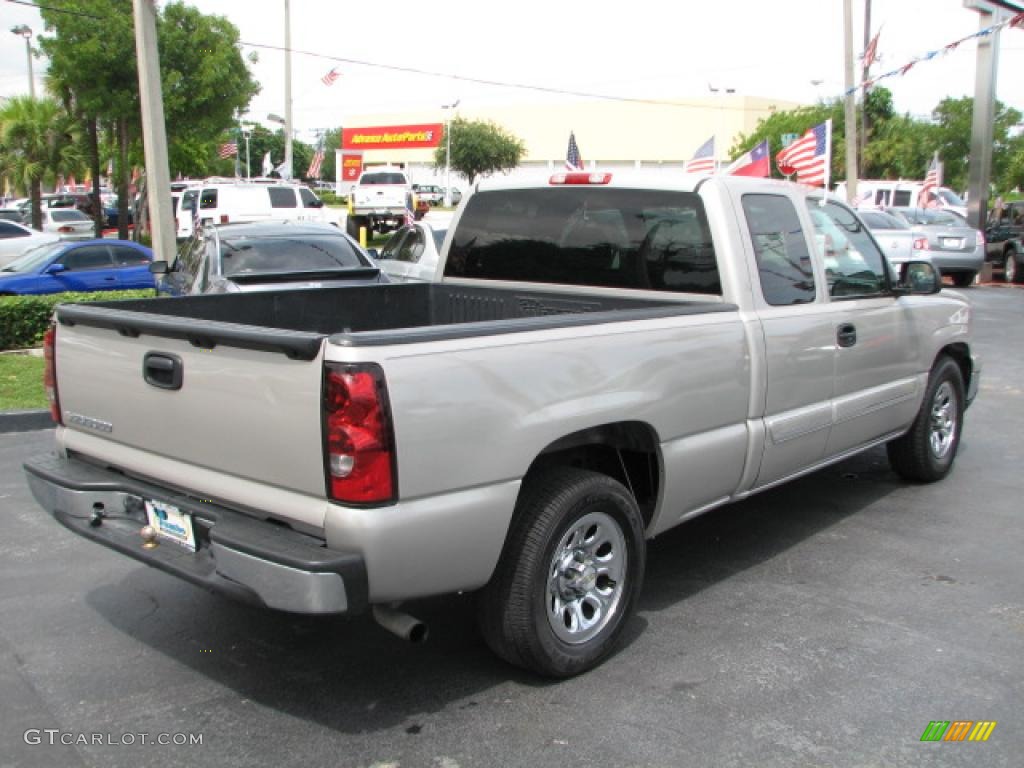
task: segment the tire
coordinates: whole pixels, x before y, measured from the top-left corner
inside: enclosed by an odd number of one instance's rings
[[[952,468],[961,436],[965,400],[963,379],[959,366],[950,357],[942,356],[936,361],[930,374],[924,399],[913,425],[906,434],[888,443],[887,447],[890,466],[903,478],[910,481],[930,483],[944,478]]]
[[[646,554],[643,523],[637,504],[625,487],[608,476],[581,469],[562,467],[541,472],[525,480],[503,551],[492,579],[479,595],[478,620],[487,645],[503,660],[544,676],[562,678],[577,675],[594,667],[611,653],[633,610],[642,585]]]
[[[1020,255],[1014,250],[1007,251],[1004,263],[1004,279],[1006,283],[1012,284],[1021,282],[1022,278],[1020,267]]]
[[[958,272],[951,275],[953,282],[956,287],[965,288],[972,285],[977,274],[976,272]]]

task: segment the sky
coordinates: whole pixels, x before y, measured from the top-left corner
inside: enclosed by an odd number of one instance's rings
[[[711,3],[694,0],[614,0],[522,0],[506,5],[463,0],[342,3],[337,0],[291,0],[293,121],[298,137],[310,141],[318,130],[336,127],[363,115],[434,111],[457,100],[477,117],[490,106],[574,101],[589,97],[473,82],[483,80],[626,99],[691,100],[734,89],[737,94],[808,103],[844,93],[842,0],[739,0]],[[871,0],[871,30],[881,30],[875,76],[978,31],[980,15],[964,7],[964,0]],[[276,129],[267,114],[284,115],[284,53],[269,47],[284,47],[284,0],[191,0],[201,12],[225,16],[239,29],[244,55],[256,59],[250,66],[261,88],[246,117]],[[925,118],[942,98],[974,95],[975,42],[971,40],[950,54],[917,64],[905,75],[880,82],[892,91],[896,110]],[[1002,32],[997,98],[1024,112],[1024,29]],[[0,98],[28,92],[24,40],[8,32],[0,46]],[[38,11],[10,0],[0,0],[0,13],[6,29],[21,23],[42,31]],[[859,55],[863,48],[865,0],[854,0],[854,48]],[[331,87],[319,79],[334,67],[340,76]],[[37,84],[45,72],[45,59],[34,60]],[[447,76],[420,74],[386,67],[440,73]]]

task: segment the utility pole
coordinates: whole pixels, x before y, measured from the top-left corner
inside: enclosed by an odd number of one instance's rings
[[[156,259],[172,263],[175,255],[175,230],[173,220],[165,120],[163,106],[156,29],[156,12],[153,0],[133,0],[135,35],[137,55],[143,138],[149,205],[151,214],[152,244]]]
[[[284,0],[285,14],[285,138],[285,153],[284,166],[288,181],[293,178],[292,106],[291,45],[290,14],[290,0]]]
[[[862,102],[859,150],[859,158],[860,168],[865,165],[864,159],[868,126],[867,102],[868,90],[865,86],[861,91],[861,98]],[[863,45],[863,50],[866,54],[871,41],[871,0],[865,0]],[[866,82],[869,75],[869,68],[866,56],[863,62],[861,82]]]
[[[972,227],[984,231],[986,222],[992,159],[995,107],[996,77],[999,55],[999,43],[1000,31],[977,38],[973,119],[968,169],[968,222]],[[977,1],[964,4],[978,12],[980,31],[1006,18],[998,8],[989,3]]]
[[[857,132],[855,102],[854,76],[853,26],[852,0],[844,0],[844,39],[845,61],[845,88],[847,93],[846,97],[844,114],[846,147],[846,160],[847,202],[851,202],[857,198]]]

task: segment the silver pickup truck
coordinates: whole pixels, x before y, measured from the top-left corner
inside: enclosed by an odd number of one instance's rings
[[[459,210],[443,243],[444,279],[432,283],[62,305],[46,341],[47,385],[56,421],[56,451],[24,466],[35,497],[59,522],[86,538],[206,588],[285,611],[314,614],[372,612],[383,625],[415,641],[427,629],[400,608],[402,600],[476,589],[483,636],[497,655],[549,677],[578,674],[605,659],[634,609],[643,578],[646,540],[688,519],[885,442],[894,470],[910,481],[936,481],[951,471],[966,409],[978,388],[979,364],[971,349],[971,306],[958,292],[943,290],[930,263],[907,262],[896,280],[871,234],[845,204],[787,183],[739,177],[653,177],[571,172],[530,184],[506,182],[479,186]],[[819,252],[821,213],[846,236]]]

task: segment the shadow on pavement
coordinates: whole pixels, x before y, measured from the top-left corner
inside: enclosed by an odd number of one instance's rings
[[[374,732],[408,724],[406,731],[415,734],[417,716],[438,712],[457,702],[460,708],[471,708],[496,694],[487,692],[510,681],[541,688],[549,683],[517,670],[492,657],[475,628],[473,596],[453,596],[407,604],[407,610],[430,624],[431,639],[424,645],[409,645],[376,626],[369,617],[335,618],[304,617],[257,609],[212,595],[151,569],[138,568],[121,582],[88,591],[87,603],[118,630],[168,658],[260,705],[346,733]],[[737,505],[719,509],[663,535],[650,544],[646,581],[637,616],[625,630],[623,648],[641,641],[648,622],[642,616],[679,604],[706,588],[767,560],[859,511],[902,485],[888,468],[883,451],[873,451]]]

